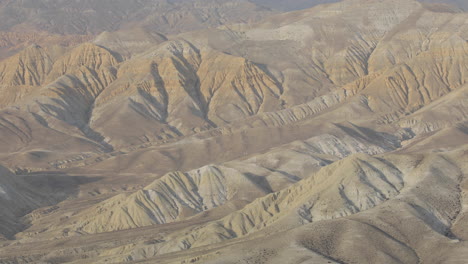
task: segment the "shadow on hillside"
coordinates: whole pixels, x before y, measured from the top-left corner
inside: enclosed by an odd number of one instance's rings
[[[27,184],[25,189],[18,190],[25,193],[23,194],[33,199],[33,200],[28,208],[22,208],[17,211],[15,217],[17,219],[3,219],[5,223],[2,224],[2,219],[0,219],[0,226],[6,227],[0,229],[0,238],[2,235],[9,240],[14,240],[16,234],[27,229],[30,225],[25,217],[32,212],[40,208],[49,207],[59,204],[61,202],[78,196],[81,185],[87,184],[99,181],[102,177],[73,176],[60,172],[51,172],[32,173],[24,175],[16,175],[16,177],[20,178]],[[6,201],[0,200],[0,202],[8,202]],[[10,220],[16,220],[13,222]]]
[[[43,172],[41,173],[33,173],[20,176],[16,176],[22,178],[24,182],[28,183],[32,187],[35,192],[39,191],[41,193],[47,195],[52,196],[53,202],[58,203],[68,198],[77,196],[79,191],[79,185],[87,184],[99,181],[102,177],[75,176],[71,176],[67,174],[58,172]]]

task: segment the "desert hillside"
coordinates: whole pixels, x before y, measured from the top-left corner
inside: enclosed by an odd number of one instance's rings
[[[119,30],[126,30],[133,31],[139,28],[146,30],[150,34],[173,34],[210,27],[215,27],[225,24],[254,22],[277,12],[265,6],[260,6],[247,0],[203,0],[198,1],[140,0],[88,0],[82,1],[74,0],[70,1],[50,0],[1,0],[0,5],[0,58],[5,58],[23,49],[32,44],[39,44],[49,48],[59,46],[69,47],[91,40],[103,32],[113,32]]]
[[[292,1],[288,7],[278,1],[212,0],[52,1],[0,0],[0,122],[0,263],[283,263],[464,263],[468,257],[468,24],[465,1],[365,0],[323,1]]]

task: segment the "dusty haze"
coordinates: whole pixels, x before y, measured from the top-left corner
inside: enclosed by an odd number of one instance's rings
[[[0,2],[0,263],[206,263],[215,264],[280,263],[465,263],[468,258],[468,83],[468,18],[466,1],[424,2],[409,0],[279,1],[216,0],[202,1],[134,0],[130,1],[72,0],[5,0]]]

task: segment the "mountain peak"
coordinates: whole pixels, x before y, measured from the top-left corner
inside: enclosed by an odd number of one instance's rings
[[[444,5],[406,0],[351,0],[315,6],[315,0],[267,1],[273,6],[302,5],[313,8],[288,12],[273,11],[253,4],[261,0],[48,0],[0,1],[0,57],[7,57],[0,61],[0,163],[15,170],[16,176],[0,165],[0,263],[113,263],[132,262],[232,264],[237,263],[297,264],[302,263],[457,263],[466,260],[468,215],[465,209],[468,187],[468,14]]]

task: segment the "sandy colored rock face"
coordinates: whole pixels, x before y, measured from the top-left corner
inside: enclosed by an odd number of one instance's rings
[[[274,10],[299,9],[305,4],[315,7],[291,12],[275,11],[260,5],[266,2],[236,0],[206,1],[119,1],[0,1],[0,115],[0,263],[295,263],[463,263],[468,257],[468,197],[468,83],[468,14],[462,11],[464,1],[433,4],[404,0],[350,0],[318,6],[318,1],[267,2]]]

